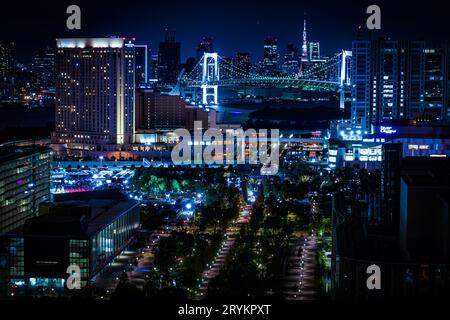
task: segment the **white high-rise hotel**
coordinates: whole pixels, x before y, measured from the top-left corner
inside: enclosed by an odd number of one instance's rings
[[[63,145],[69,155],[77,155],[82,156],[95,151],[112,152],[125,151],[134,139],[134,118],[135,100],[134,96],[135,85],[134,66],[135,62],[134,45],[123,38],[92,38],[88,39],[57,39],[56,62],[55,66],[56,82],[56,130],[53,136],[53,143]]]

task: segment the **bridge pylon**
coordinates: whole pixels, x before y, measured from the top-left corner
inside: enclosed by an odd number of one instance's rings
[[[216,106],[218,103],[218,85],[210,85],[209,82],[216,81],[220,81],[219,62],[219,58],[218,53],[207,53],[205,52],[202,58],[202,86],[201,84],[202,92],[202,104],[209,104],[208,97],[212,97],[212,101]]]
[[[339,82],[340,104],[340,109],[343,111],[345,108],[345,86],[349,86],[351,82],[349,73],[347,65],[347,58],[351,58],[352,56],[352,51],[342,50],[341,61],[340,73]]]

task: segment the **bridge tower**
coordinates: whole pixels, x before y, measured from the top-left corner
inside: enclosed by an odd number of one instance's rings
[[[343,50],[342,53],[341,58],[340,75],[339,80],[340,102],[340,109],[343,111],[345,107],[345,88],[346,86],[350,86],[351,82],[349,71],[347,65],[348,63],[347,58],[351,58],[352,54],[352,51]]]
[[[202,58],[202,82],[201,86],[202,90],[202,103],[205,105],[209,104],[211,100],[208,100],[208,97],[212,97],[213,104],[216,105],[218,104],[218,84],[211,84],[211,82],[216,82],[220,80],[218,54],[216,53],[209,53],[205,52]]]

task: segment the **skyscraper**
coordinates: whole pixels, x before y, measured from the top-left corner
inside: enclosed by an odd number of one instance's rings
[[[196,58],[194,57],[189,57],[185,60],[187,61],[184,63],[185,74],[188,74],[193,71],[196,65]]]
[[[42,88],[53,88],[55,84],[54,76],[55,60],[55,52],[53,48],[41,48],[36,51],[34,59],[33,66],[33,72],[35,73],[37,81],[37,85]]]
[[[2,42],[0,45],[0,99],[7,99],[11,98],[14,94],[14,71],[15,53],[15,49],[14,42]]]
[[[310,42],[309,45],[309,60],[311,61],[320,60],[320,43],[318,42]]]
[[[197,46],[196,51],[196,55],[197,61],[200,61],[204,54],[205,53],[212,53],[214,52],[213,39],[212,37],[204,37],[199,43]]]
[[[293,45],[295,44],[288,44],[286,50],[284,57],[284,61],[282,67],[282,72],[290,76],[294,76],[298,74],[299,70],[298,49]]]
[[[151,55],[150,64],[150,79],[152,79],[152,81],[156,81],[158,78],[158,54],[153,54]]]
[[[272,37],[268,37],[264,39],[264,48],[262,64],[262,72],[266,75],[272,75],[278,71],[278,57],[279,59],[278,50],[278,41],[276,38]]]
[[[246,52],[237,52],[233,63],[235,67],[236,67],[243,73],[248,73],[250,72],[252,67],[251,62],[251,57],[250,53]],[[239,78],[240,77],[242,77],[242,74],[238,73],[238,74],[234,75]]]
[[[355,125],[359,125],[365,130],[370,131],[371,125],[394,119],[410,119],[448,122],[450,118],[450,106],[448,98],[449,90],[449,74],[447,70],[449,59],[449,47],[447,43],[430,45],[423,41],[371,40],[373,41],[354,41],[352,48],[352,120]]]
[[[147,45],[135,45],[135,84],[138,88],[140,85],[144,85],[147,84],[148,80],[149,72],[149,66],[148,68],[149,63],[148,61],[150,53]]]
[[[164,84],[173,84],[177,83],[177,78],[179,74],[180,61],[181,50],[181,46],[180,42],[176,42],[173,34],[167,32],[165,41],[159,44],[158,63],[158,81]]]
[[[220,71],[220,78],[223,80],[235,78],[237,72],[234,72],[234,68],[233,67],[234,63],[234,59],[230,57],[223,57],[223,62],[224,66]]]
[[[81,155],[95,151],[121,151],[123,146],[133,142],[134,126],[134,94],[135,86],[134,63],[134,45],[123,38],[96,38],[80,39],[57,39],[56,62],[56,117],[55,122],[56,130],[53,137],[54,143],[65,144],[69,154]]]

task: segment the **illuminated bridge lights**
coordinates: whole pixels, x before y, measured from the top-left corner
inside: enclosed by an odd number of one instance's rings
[[[292,76],[272,77],[259,75],[242,69],[225,60],[216,53],[205,53],[203,57],[190,73],[179,78],[179,85],[184,88],[201,88],[202,92],[202,96],[201,100],[204,105],[211,104],[217,105],[218,101],[218,87],[234,87],[238,86],[255,87],[300,88],[298,89],[317,91],[331,91],[340,92],[342,100],[344,89],[350,84],[348,72],[346,72],[346,59],[351,56],[351,51],[343,51],[322,64],[314,66],[300,77],[296,76]],[[340,67],[340,77],[334,81],[320,78],[330,70]]]

